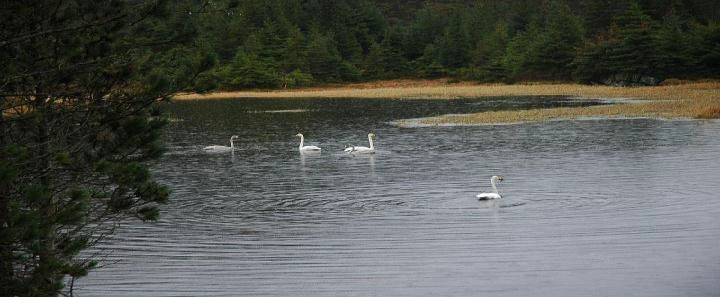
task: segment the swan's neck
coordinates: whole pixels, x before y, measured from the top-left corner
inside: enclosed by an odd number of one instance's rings
[[[301,140],[299,145],[299,149],[302,149],[303,147],[304,142],[304,138],[301,134],[300,138]]]
[[[373,141],[371,136],[369,135],[368,137],[369,141],[369,145],[371,150],[374,149]]]
[[[234,142],[232,137],[230,140],[230,148],[234,150]]]
[[[498,193],[498,191],[496,185],[495,179],[491,179],[491,185],[494,193]]]

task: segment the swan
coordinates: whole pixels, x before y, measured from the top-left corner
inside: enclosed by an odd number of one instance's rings
[[[375,153],[372,136],[373,137],[375,137],[375,134],[369,132],[368,137],[370,147],[354,146],[352,146],[345,148],[344,152],[353,153],[363,153],[370,154]]]
[[[209,146],[204,147],[203,150],[207,152],[221,152],[234,151],[235,147],[233,141],[239,138],[240,137],[236,135],[232,135],[230,139],[230,146],[215,145]]]
[[[322,149],[316,146],[304,146],[304,138],[303,134],[299,133],[295,135],[300,138],[299,152],[318,152]]]
[[[491,184],[493,191],[494,192],[488,193],[481,193],[476,195],[476,197],[480,200],[485,200],[498,199],[503,197],[498,193],[498,191],[496,187],[496,182],[499,181],[503,181],[503,177],[499,176],[492,176],[491,179]]]

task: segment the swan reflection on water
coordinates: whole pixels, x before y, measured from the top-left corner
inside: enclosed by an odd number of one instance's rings
[[[600,289],[609,296],[634,294],[641,297],[671,295],[711,296],[716,282],[718,224],[718,185],[720,150],[720,123],[644,120],[563,121],[516,125],[427,128],[406,128],[385,124],[396,119],[454,113],[481,112],[495,107],[471,109],[455,100],[376,100],[318,99],[278,101],[272,100],[180,101],[169,106],[172,116],[187,119],[168,128],[169,155],[153,165],[153,175],[175,189],[158,223],[125,222],[104,248],[113,251],[110,261],[126,257],[81,279],[82,293],[93,296],[156,295],[170,294],[192,296],[205,294],[275,296],[415,296],[420,295],[467,296],[469,291],[498,296],[520,296],[551,292],[569,296]],[[307,115],[274,113],[224,117],[246,109],[317,109],[316,105],[328,109]],[[210,144],[229,146],[228,139],[235,134],[242,136],[234,142],[236,162],[228,165],[232,152],[209,154],[201,149]],[[372,138],[374,154],[344,153],[344,145],[369,146],[367,133],[378,134]],[[488,182],[494,174],[506,178],[495,183],[501,199],[479,200],[477,194],[494,191]],[[299,153],[299,132],[308,133],[308,145],[317,145],[323,152]],[[542,98],[527,99],[533,102],[549,102]],[[678,191],[677,184],[689,185]]]
[[[301,169],[305,170],[306,169],[306,159],[315,157],[320,156],[320,153],[318,152],[301,152],[300,155],[300,161]]]
[[[361,153],[357,154],[353,153],[343,154],[339,159],[344,159],[349,161],[352,160],[352,165],[360,167],[366,167],[365,163],[367,160],[367,165],[369,165],[370,171],[370,176],[375,176],[376,157],[375,150],[371,153]]]
[[[521,206],[526,204],[526,202],[510,202],[494,199],[490,200],[480,200],[478,204],[480,208],[485,208],[490,209],[494,208],[498,209],[503,208],[508,208]]]

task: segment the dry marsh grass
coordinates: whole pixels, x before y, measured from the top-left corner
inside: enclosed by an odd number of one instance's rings
[[[444,80],[397,80],[389,81],[306,89],[292,90],[221,92],[204,95],[192,94],[181,94],[175,97],[176,100],[195,100],[211,98],[305,98],[309,97],[332,98],[346,97],[352,98],[458,98],[504,96],[547,95],[574,96],[585,98],[626,98],[649,99],[646,103],[621,104],[589,107],[557,108],[509,111],[482,112],[473,114],[440,116],[422,119],[421,124],[474,124],[524,122],[589,117],[647,117],[670,118],[720,118],[720,81],[684,82],[651,87],[625,87],[593,86],[564,83],[541,83],[508,85],[500,84],[474,84],[465,82],[456,84],[451,84]]]

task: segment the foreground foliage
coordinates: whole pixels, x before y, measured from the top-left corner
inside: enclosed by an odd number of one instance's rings
[[[152,179],[147,162],[157,158],[164,152],[159,134],[166,122],[157,108],[157,104],[179,89],[191,84],[196,75],[209,66],[195,48],[184,46],[195,34],[187,9],[199,6],[159,1],[68,1],[5,1],[0,12],[0,108],[0,296],[51,296],[60,293],[71,294],[73,281],[96,266],[96,255],[85,251],[111,233],[118,222],[132,218],[151,221],[157,218],[159,205],[167,202],[169,190]]]

